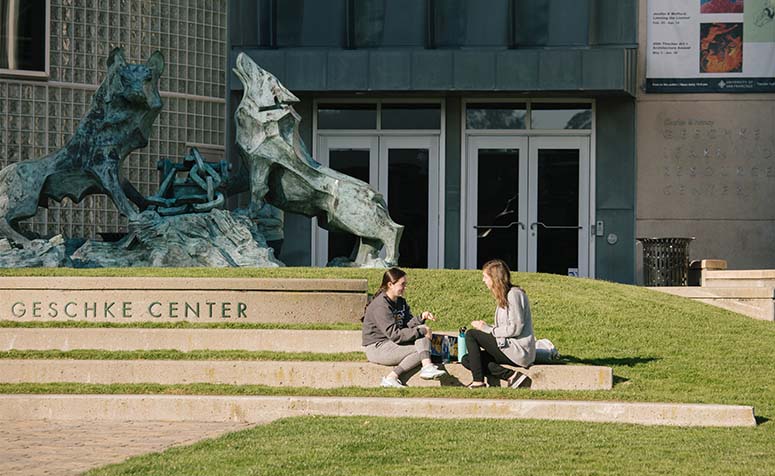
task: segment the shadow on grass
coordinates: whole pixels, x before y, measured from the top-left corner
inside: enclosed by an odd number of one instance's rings
[[[755,420],[757,425],[758,426],[771,421],[770,419],[762,416],[755,416]]]
[[[612,384],[614,386],[625,383],[630,381],[630,379],[622,377],[615,375],[613,375]]]
[[[603,366],[622,366],[631,367],[656,361],[661,359],[654,357],[636,357],[614,358],[581,359],[571,355],[565,355],[563,354],[561,358],[562,362],[588,365]]]

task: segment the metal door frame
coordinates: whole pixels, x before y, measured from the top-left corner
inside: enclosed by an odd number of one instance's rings
[[[488,224],[478,224],[476,206],[478,191],[478,149],[500,149],[511,148],[520,150],[519,177],[518,191],[527,199],[520,200],[517,223],[518,233],[518,269],[513,271],[535,272],[537,268],[537,237],[536,228],[540,226],[537,219],[538,175],[538,149],[579,149],[579,204],[578,275],[584,277],[593,277],[593,255],[590,251],[595,242],[590,226],[593,221],[594,211],[592,207],[592,169],[590,157],[590,137],[582,135],[572,136],[564,135],[495,135],[494,134],[467,134],[466,139],[466,181],[468,185],[465,196],[464,221],[464,267],[468,269],[476,269],[477,253],[476,226]],[[543,224],[550,226],[556,226],[561,224]]]

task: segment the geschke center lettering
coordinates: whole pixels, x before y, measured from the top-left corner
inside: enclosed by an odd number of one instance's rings
[[[82,302],[76,301],[61,302],[57,301],[16,301],[11,304],[9,309],[11,317],[18,318],[51,318],[88,319],[131,318],[140,315],[145,315],[159,319],[196,319],[200,318],[211,319],[247,318],[247,304],[242,302],[219,301],[185,302],[169,301],[165,302],[157,301],[147,304],[139,304],[129,301]]]

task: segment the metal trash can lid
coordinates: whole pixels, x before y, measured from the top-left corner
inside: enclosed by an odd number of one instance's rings
[[[660,243],[666,243],[677,242],[675,243],[685,242],[687,243],[695,239],[695,237],[642,237],[640,238],[636,238],[636,240],[644,243],[653,243],[651,242]]]

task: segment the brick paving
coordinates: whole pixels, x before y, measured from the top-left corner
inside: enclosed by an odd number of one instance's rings
[[[194,422],[146,422],[84,421],[13,420],[0,422],[0,476],[76,475],[96,467],[123,461],[129,457],[152,452],[158,452],[173,446],[192,444],[196,441],[247,428],[254,425],[246,423]]]

